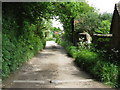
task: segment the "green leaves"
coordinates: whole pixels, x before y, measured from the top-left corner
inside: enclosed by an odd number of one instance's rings
[[[82,68],[83,69],[90,73],[94,78],[105,83],[106,84],[110,85],[114,87],[119,87],[119,75],[120,69],[119,65],[114,64],[110,62],[107,60],[106,59],[103,55],[103,52],[101,56],[101,53],[102,51],[99,50],[99,51],[95,49],[95,48],[91,46],[91,48],[87,48],[86,50],[86,48],[71,46],[73,45],[69,42],[63,42],[62,44],[65,48],[68,54],[69,55],[73,57],[74,59],[75,57],[75,60],[76,64]],[[104,55],[106,55],[105,53]]]
[[[16,12],[17,13],[11,12],[17,9],[12,7],[14,7],[15,6],[11,6],[12,9],[8,9],[8,11],[5,9],[9,8],[7,7],[13,4],[5,4],[2,6],[7,5],[9,5],[5,7],[3,11],[3,23],[2,44],[2,52],[3,56],[2,61],[2,75],[3,79],[4,79],[10,75],[10,73],[14,71],[21,66],[24,62],[28,60],[32,57],[40,50],[44,47],[45,43],[44,37],[42,29],[40,31],[40,28],[37,28],[38,23],[40,23],[40,21],[35,24],[34,25],[34,21],[31,25],[31,21],[30,23],[29,20],[31,20],[30,17],[24,18],[24,17],[18,15],[18,14],[17,10]],[[20,7],[21,3],[17,3],[15,4],[14,2],[14,5],[18,5],[18,7],[17,8],[24,8],[24,10],[22,11],[19,9],[18,10],[20,12],[24,13],[23,14],[23,16],[29,15],[29,13],[32,15],[33,12],[27,13],[26,10],[30,9],[29,12],[31,9],[27,2],[28,7],[27,8],[25,4],[25,7]],[[22,22],[20,19],[20,22],[18,18],[22,19]],[[39,31],[39,34],[35,32]],[[35,7],[30,7],[33,8]],[[28,18],[30,19],[28,20]],[[8,14],[10,15],[7,15]],[[23,18],[20,18],[21,17]],[[21,23],[23,24],[20,24]]]
[[[95,12],[88,12],[80,15],[79,19],[75,19],[78,21],[79,21],[79,22],[75,24],[75,29],[76,27],[77,32],[82,32],[86,31],[90,33],[90,34],[94,32],[96,29],[97,27],[98,29],[98,25],[100,21],[99,19],[99,15]]]
[[[110,28],[111,22],[107,20],[105,20],[101,22],[98,28],[99,29],[96,29],[97,34],[98,33],[105,34],[109,34],[110,32]]]

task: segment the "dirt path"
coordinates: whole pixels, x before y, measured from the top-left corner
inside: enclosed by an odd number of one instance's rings
[[[44,50],[40,52],[28,62],[24,65],[23,66],[19,71],[15,72],[15,74],[11,75],[11,77],[3,83],[3,87],[8,88],[108,88],[108,86],[106,86],[101,83],[94,80],[87,74],[81,70],[77,68],[74,64],[74,59],[68,57],[64,49],[63,48],[52,41],[48,41],[45,49]]]

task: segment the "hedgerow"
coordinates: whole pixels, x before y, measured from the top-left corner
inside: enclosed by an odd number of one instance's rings
[[[9,21],[9,25],[8,23],[7,26],[5,26],[7,21],[7,20],[5,21],[4,19],[3,24],[3,31],[4,29],[3,33],[4,32],[2,36],[3,39],[2,42],[3,47],[1,48],[3,48],[2,53],[3,53],[2,66],[2,74],[3,78],[8,77],[10,73],[11,72],[15,71],[18,67],[20,67],[22,63],[28,60],[32,57],[40,50],[42,50],[43,46],[43,43],[39,36],[34,34],[34,31],[29,31],[29,28],[28,27],[30,27],[30,25],[26,25],[29,26],[27,27],[25,26],[26,28],[24,29],[28,30],[21,36],[19,38],[17,37],[15,31],[13,30],[18,28],[12,27],[11,26],[10,24],[13,24],[15,26],[16,23],[12,23],[12,21]],[[10,27],[12,28],[8,28],[10,29],[9,30],[6,28]]]
[[[100,52],[96,52],[92,50],[94,49],[85,48],[81,47],[83,48],[78,47],[80,48],[70,45],[68,45],[68,42],[64,42],[62,45],[64,46],[68,54],[71,54],[68,56],[71,56],[75,58],[75,63],[80,67],[86,71],[97,80],[104,82],[106,84],[110,85],[114,87],[119,87],[119,79],[120,67],[117,65],[113,63],[111,63],[102,56],[101,57],[101,53]]]
[[[89,6],[86,2],[31,2],[33,3],[27,2],[6,2],[2,3],[2,14],[3,18],[2,23],[2,39],[3,37],[2,43],[3,47],[2,48],[3,57],[2,62],[2,74],[3,78],[4,78],[8,77],[10,73],[14,71],[19,67],[20,67],[22,63],[28,60],[33,56],[40,50],[45,46],[45,36],[46,30],[50,30],[49,26],[52,24],[48,24],[48,21],[54,17],[59,17],[60,21],[63,25],[63,27],[65,30],[65,36],[64,38],[71,40],[72,36],[72,34],[70,30],[68,29],[71,29],[71,20],[72,18],[80,15],[80,13],[85,13],[89,11],[93,11],[94,8]],[[57,36],[57,42],[60,42],[60,36]]]
[[[16,16],[16,13],[12,12],[16,9],[13,8],[6,11],[6,9],[10,7],[9,6],[13,7],[11,3],[3,5],[5,10],[4,9],[3,11],[2,28],[2,55],[3,53],[2,60],[2,78],[5,79],[14,71],[20,67],[23,63],[27,61],[35,55],[38,51],[43,49],[45,45],[45,38],[43,34],[41,33],[45,30],[41,31],[37,32],[37,30],[38,24],[31,23],[27,20],[25,18],[21,21],[20,22],[18,18],[22,18],[20,16]],[[20,24],[18,23],[22,23],[22,27]]]
[[[18,68],[25,62],[31,58],[33,56],[40,50],[45,46],[45,35],[44,30],[48,30],[49,29],[45,27],[49,25],[45,25],[46,21],[50,19],[54,16],[59,16],[60,22],[62,22],[65,34],[64,35],[64,40],[68,40],[68,42],[63,43],[69,55],[70,55],[75,58],[77,63],[92,75],[98,79],[113,85],[114,86],[118,86],[120,82],[118,81],[120,80],[119,76],[120,68],[119,66],[112,63],[108,62],[102,57],[101,57],[99,52],[94,52],[94,51],[76,47],[71,43],[73,40],[73,35],[71,23],[72,19],[78,17],[87,16],[86,23],[80,24],[81,25],[86,26],[90,26],[89,30],[93,25],[93,31],[95,30],[94,25],[91,21],[95,21],[94,23],[96,23],[96,19],[94,20],[92,18],[88,19],[87,12],[91,12],[90,17],[93,15],[92,12],[94,13],[94,8],[89,6],[87,3],[81,2],[54,2],[26,3],[18,2],[20,3],[3,3],[3,8],[2,12],[3,16],[3,19],[2,24],[3,22],[2,39],[3,37],[2,43],[3,47],[2,48],[3,57],[2,62],[2,74],[3,78],[4,78],[8,77],[10,73],[14,71]],[[58,42],[62,42],[59,40],[58,38]],[[91,22],[87,22],[87,20],[89,21]],[[96,25],[95,28],[98,25],[94,24]],[[94,16],[96,15],[95,13]],[[78,29],[81,30],[83,29]]]
[[[115,88],[117,85],[117,84],[119,72],[118,70],[119,68],[118,66],[111,63],[106,60],[104,60],[104,58],[99,55],[101,54],[92,51],[86,50],[81,50],[83,51],[79,51],[76,59],[77,64],[81,65],[79,66],[81,67],[85,70],[87,71],[93,76],[97,79],[106,83],[114,86]]]

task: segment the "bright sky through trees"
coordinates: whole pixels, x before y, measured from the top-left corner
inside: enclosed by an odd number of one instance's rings
[[[58,28],[59,27],[62,31],[63,29],[63,25],[59,22],[61,21],[57,20],[55,18],[51,21],[53,22],[53,27],[57,27]]]
[[[89,2],[87,3],[91,6],[96,7],[94,8],[99,9],[99,12],[102,13],[106,12],[109,13],[113,13],[114,9],[115,3],[118,3],[120,0],[85,0]],[[58,21],[57,22],[54,18],[52,21],[53,23],[53,27],[59,27],[63,30],[62,24]]]
[[[89,4],[96,8],[97,9],[99,9],[100,13],[108,12],[109,13],[113,13],[114,9],[115,3],[118,3],[120,0],[87,0]]]

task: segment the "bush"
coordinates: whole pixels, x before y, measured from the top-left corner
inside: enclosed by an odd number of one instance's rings
[[[77,55],[76,60],[77,63],[80,64],[81,68],[82,67],[87,71],[91,73],[91,68],[92,70],[93,65],[95,65],[97,61],[101,60],[100,55],[97,53],[93,52],[89,50],[85,50],[87,49],[83,50],[80,50]]]
[[[9,38],[8,39],[7,35],[3,34],[3,45],[2,49],[3,47],[2,53],[3,53],[2,68],[2,74],[3,78],[5,78],[9,76],[10,72],[12,72],[16,70],[16,69],[22,65],[22,63],[28,60],[34,56],[39,50],[42,50],[43,46],[43,45],[40,38],[35,36],[30,40],[31,39],[27,40],[27,38],[21,38],[21,41],[19,38],[19,41],[13,42],[11,42]],[[24,40],[26,41],[23,41]]]
[[[24,21],[24,27],[20,29],[24,29],[19,31],[18,29],[19,25],[16,22],[15,18],[11,18],[11,16],[8,17],[6,16],[7,19],[3,18],[3,25],[2,44],[3,48],[2,46],[2,55],[3,53],[2,62],[2,77],[3,79],[7,78],[10,74],[12,72],[19,68],[22,64],[34,56],[38,51],[43,49],[45,45],[45,40],[38,35],[34,33],[34,29],[36,28],[35,26],[30,24],[26,21]],[[20,36],[19,33],[22,32],[22,33]]]
[[[83,50],[79,52],[78,53],[76,59],[77,64],[79,64],[83,69],[87,71],[93,76],[99,80],[105,82],[107,84],[111,85],[115,87],[117,87],[118,76],[119,74],[118,70],[118,66],[108,62],[109,61],[105,61],[104,58],[101,57],[99,53],[94,52],[87,50]]]
[[[61,44],[64,48],[65,46],[66,52],[67,50],[68,55],[74,58],[76,58],[77,54],[77,47],[73,46],[71,42],[67,41],[62,41]]]
[[[102,57],[106,55],[102,55],[102,56],[100,55],[104,53],[100,53],[103,51],[100,52],[100,50],[95,50],[95,47],[94,50],[92,46],[89,50],[89,48],[84,48],[80,46],[79,48],[78,48],[74,46],[72,46],[72,44],[67,46],[68,42],[67,41],[66,45],[64,41],[64,45],[68,54],[73,57],[75,58],[75,62],[78,63],[76,64],[88,72],[95,78],[100,81],[105,82],[103,83],[108,84],[114,87],[119,87],[119,81],[120,83],[119,79],[120,67],[112,63],[111,63],[104,58],[105,57]]]
[[[61,43],[61,38],[59,34],[57,35],[55,35],[56,41],[55,42],[59,44]]]
[[[74,58],[76,58],[77,54],[77,48],[74,46],[70,46],[66,48],[67,51],[70,57],[71,56]]]
[[[106,62],[102,68],[102,73],[101,71],[102,75],[102,78],[101,78],[103,82],[107,82],[105,83],[110,84],[114,86],[115,87],[116,87],[118,78],[118,73],[119,75],[118,70],[118,66],[114,65],[115,64],[108,63]]]

